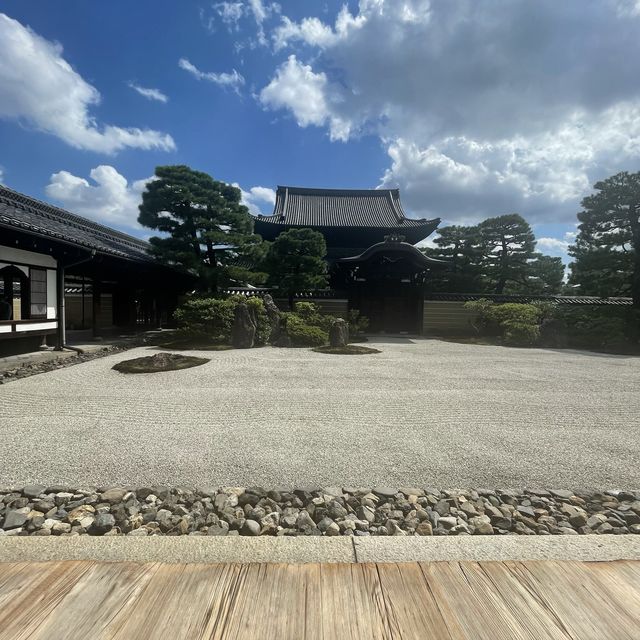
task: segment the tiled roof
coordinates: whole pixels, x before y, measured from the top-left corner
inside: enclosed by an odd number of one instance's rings
[[[514,302],[517,303],[529,303],[539,301],[548,301],[556,304],[580,306],[583,305],[603,305],[630,306],[633,299],[625,297],[612,297],[602,298],[594,296],[578,296],[544,295],[506,294],[495,294],[481,293],[475,294],[453,293],[428,293],[424,295],[426,300],[441,301],[450,301],[463,302],[482,299],[488,299],[498,303]]]
[[[290,226],[313,227],[358,227],[396,229],[432,226],[440,220],[412,219],[406,217],[400,201],[399,190],[350,190],[318,189],[278,186],[273,216],[258,216],[259,222]]]
[[[0,227],[11,228],[30,232],[64,242],[96,250],[100,253],[137,261],[151,261],[154,259],[148,254],[149,243],[92,221],[59,208],[27,196],[0,185]]]

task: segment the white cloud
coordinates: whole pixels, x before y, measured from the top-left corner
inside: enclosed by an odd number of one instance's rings
[[[311,125],[321,126],[327,124],[330,130],[330,136],[332,140],[348,140],[350,132],[351,124],[337,115],[332,115],[332,106],[328,103],[327,86],[327,76],[323,73],[314,73],[311,66],[300,63],[295,55],[291,55],[278,69],[275,76],[267,86],[262,89],[259,97],[260,101],[265,107],[276,110],[282,108],[289,109],[293,114],[299,126],[304,127]]]
[[[242,2],[222,2],[213,5],[213,9],[222,20],[229,30],[234,31],[239,31],[239,23],[245,12],[244,6]]]
[[[245,85],[245,78],[234,69],[229,73],[202,72],[186,58],[179,59],[179,67],[193,75],[196,79],[208,81],[223,87],[230,88],[238,94],[241,86]]]
[[[164,103],[168,103],[168,97],[158,89],[142,87],[132,82],[128,82],[128,86],[144,97],[150,100],[157,101]]]
[[[268,43],[264,25],[267,20],[280,13],[281,7],[277,2],[265,3],[260,0],[249,0],[245,2],[235,1],[224,1],[211,5],[212,14],[205,10],[200,11],[201,22],[209,32],[214,32],[217,21],[220,19],[230,33],[237,33],[241,31],[241,23],[245,20],[250,20],[255,24],[256,32],[256,40],[250,39],[243,43],[236,43],[236,48],[243,48],[247,45],[254,49],[257,44],[267,47]]]
[[[254,186],[248,191],[244,191],[239,184],[235,183],[232,185],[241,189],[242,198],[242,202],[249,210],[253,215],[264,214],[269,216],[272,212],[276,197],[276,192],[270,188],[259,186]]]
[[[438,3],[427,0],[361,0],[354,14],[344,6],[332,23],[312,16],[295,22],[285,16],[272,35],[275,50],[303,45],[312,63],[302,60],[300,52],[276,69],[272,79],[259,96],[264,107],[290,111],[300,126],[324,126],[333,140],[348,140],[363,133],[376,132],[388,151],[391,162],[381,181],[383,186],[400,186],[409,209],[420,215],[441,216],[451,221],[468,222],[516,210],[534,222],[564,222],[574,218],[580,201],[596,180],[619,170],[635,170],[640,160],[640,93],[635,62],[640,56],[638,0],[604,0],[598,3],[513,2],[460,0]]]
[[[0,13],[0,118],[22,121],[42,131],[55,135],[73,147],[111,154],[127,147],[170,150],[175,149],[175,144],[170,135],[153,130],[136,128],[123,128],[111,125],[99,125],[89,112],[90,107],[100,102],[100,95],[97,89],[85,81],[62,56],[62,46],[46,40],[18,22]]]
[[[90,218],[100,223],[132,231],[138,231],[142,228],[137,222],[138,206],[141,202],[141,195],[146,185],[153,177],[140,180],[131,183],[113,167],[108,165],[101,165],[91,170],[90,175],[93,184],[87,180],[65,171],[54,173],[45,189],[47,196],[55,200],[71,212]]]
[[[566,253],[570,244],[570,243],[564,240],[556,238],[550,237],[542,237],[537,239],[537,248],[538,250],[562,253]]]
[[[1,165],[0,168],[0,185],[4,185],[4,169]]]
[[[258,43],[263,46],[267,46],[268,42],[265,34],[263,22],[275,14],[280,13],[281,9],[280,4],[273,2],[265,5],[261,0],[249,0],[249,8],[254,18],[257,28],[257,35]]]

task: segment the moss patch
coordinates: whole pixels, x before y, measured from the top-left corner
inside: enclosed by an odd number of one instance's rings
[[[114,365],[112,369],[120,372],[129,374],[163,372],[189,368],[201,365],[209,362],[209,358],[201,358],[161,352],[152,356],[147,356],[124,361]]]
[[[342,347],[323,346],[314,348],[313,351],[321,353],[329,354],[352,355],[363,355],[368,354],[381,353],[380,350],[353,344],[349,344]]]

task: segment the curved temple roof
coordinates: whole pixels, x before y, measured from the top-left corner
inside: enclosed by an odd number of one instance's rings
[[[273,214],[269,216],[256,216],[255,221],[256,232],[266,237],[272,236],[274,232],[278,233],[285,227],[356,228],[383,229],[413,237],[420,236],[416,242],[427,236],[434,231],[441,220],[414,219],[406,217],[401,203],[398,189],[352,190],[318,189],[278,186]]]
[[[402,254],[417,266],[424,268],[436,265],[442,267],[447,267],[448,263],[444,261],[433,258],[427,256],[416,247],[408,243],[391,239],[383,241],[370,247],[360,255],[342,258],[337,260],[337,264],[352,265],[363,263],[379,254]]]
[[[148,252],[149,243],[59,208],[35,199],[0,185],[0,227],[22,230],[51,238],[65,243],[93,249],[100,253],[141,262],[150,262],[155,260]]]

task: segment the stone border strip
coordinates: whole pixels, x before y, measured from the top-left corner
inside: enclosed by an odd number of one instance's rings
[[[614,490],[603,492],[576,492],[562,489],[513,491],[480,489],[460,490],[423,489],[415,487],[335,487],[268,490],[260,487],[236,487],[191,489],[184,487],[142,487],[132,490],[122,487],[82,489],[60,486],[29,485],[19,488],[0,488],[0,536],[137,536],[178,535],[201,536],[348,536],[358,538],[374,536],[548,535],[640,534],[640,492]]]
[[[640,560],[640,537],[604,535],[577,537],[511,537],[373,538],[337,538],[307,537],[302,538],[246,537],[167,537],[159,536],[144,538],[112,537],[59,537],[41,538],[9,537],[0,540],[0,562],[30,562],[84,560],[106,562],[221,563],[346,563],[438,561],[522,561],[531,560],[590,561]]]

